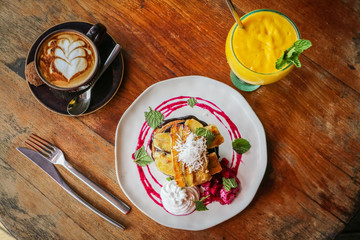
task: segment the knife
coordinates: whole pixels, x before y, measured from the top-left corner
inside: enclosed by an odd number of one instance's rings
[[[95,213],[107,221],[123,230],[125,229],[125,227],[119,223],[104,214],[88,203],[75,193],[64,181],[54,166],[39,153],[30,149],[21,147],[17,147],[16,149],[26,157],[29,159],[39,167],[49,176],[61,186],[64,190],[81,203]]]

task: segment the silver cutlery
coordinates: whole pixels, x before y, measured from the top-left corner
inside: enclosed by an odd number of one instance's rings
[[[96,83],[100,78],[105,71],[115,59],[120,52],[122,47],[118,44],[116,44],[112,51],[105,62],[100,71],[96,76],[92,84],[86,91],[75,97],[68,103],[67,107],[67,111],[70,115],[75,116],[77,116],[83,114],[89,107],[91,102],[92,90]]]
[[[53,164],[58,164],[63,166],[74,175],[106,200],[123,213],[126,214],[130,211],[130,207],[115,197],[87,178],[70,165],[65,159],[63,152],[58,148],[51,144],[45,140],[33,134],[32,134],[26,142],[29,146],[33,148],[35,151],[25,148],[17,148],[21,153],[31,160],[43,170],[51,177],[64,189],[72,196],[84,205],[107,221],[120,228],[125,230],[125,227],[102,213],[85,201],[74,192],[63,180],[57,171]]]

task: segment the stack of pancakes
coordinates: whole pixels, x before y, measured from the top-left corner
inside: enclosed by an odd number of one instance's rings
[[[194,118],[187,118],[185,119],[176,119],[168,121],[154,130],[151,145],[151,152],[154,160],[159,171],[174,178],[179,187],[192,187],[210,181],[213,175],[221,171],[222,169],[215,150],[225,141],[215,125],[206,125]],[[179,159],[179,153],[175,146],[180,143],[184,143],[191,132],[194,134],[197,128],[204,128],[213,133],[214,138],[208,146],[205,154],[200,154],[205,158],[201,160],[202,165],[200,169],[195,170],[191,169]]]

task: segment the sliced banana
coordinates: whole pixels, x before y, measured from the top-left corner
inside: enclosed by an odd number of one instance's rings
[[[170,135],[170,133],[157,133],[153,138],[153,143],[156,148],[167,152],[171,152]]]
[[[223,143],[224,142],[224,138],[223,137],[220,133],[218,129],[215,125],[209,124],[211,125],[206,126],[205,128],[213,133],[215,137],[212,142],[210,146],[207,147],[210,149],[216,147],[217,147]]]
[[[185,125],[189,127],[191,132],[195,133],[196,129],[199,128],[203,127],[203,125],[198,121],[194,119],[189,119],[185,121]]]
[[[174,178],[179,186],[193,186],[198,185],[210,180],[213,175],[221,171],[221,166],[217,157],[216,153],[207,154],[202,170],[190,173],[188,168],[182,165],[182,162],[177,162],[177,152],[174,148],[174,145],[177,138],[184,142],[189,134],[191,132],[195,133],[197,128],[201,128],[205,125],[194,119],[188,119],[186,120],[175,120],[167,123],[154,131],[152,141],[151,148],[152,156],[159,171]],[[212,143],[208,148],[212,148],[217,147],[224,142],[224,139],[215,125],[207,125],[205,128],[212,132],[215,137]]]
[[[155,161],[156,166],[160,172],[170,176],[174,176],[174,172],[173,167],[172,158],[171,154],[169,154],[162,152],[154,152],[153,155],[152,155]]]

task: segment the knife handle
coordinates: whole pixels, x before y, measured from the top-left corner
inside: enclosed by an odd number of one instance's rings
[[[74,168],[66,161],[63,165],[66,169],[79,179],[94,191],[106,200],[116,208],[123,213],[126,214],[130,211],[130,207],[120,200],[116,198],[112,195],[86,177],[81,173]]]
[[[125,227],[111,218],[104,214],[88,203],[75,193],[64,181],[63,183],[59,185],[65,190],[73,197],[85,206],[102,218],[110,223],[123,230],[125,230]]]

